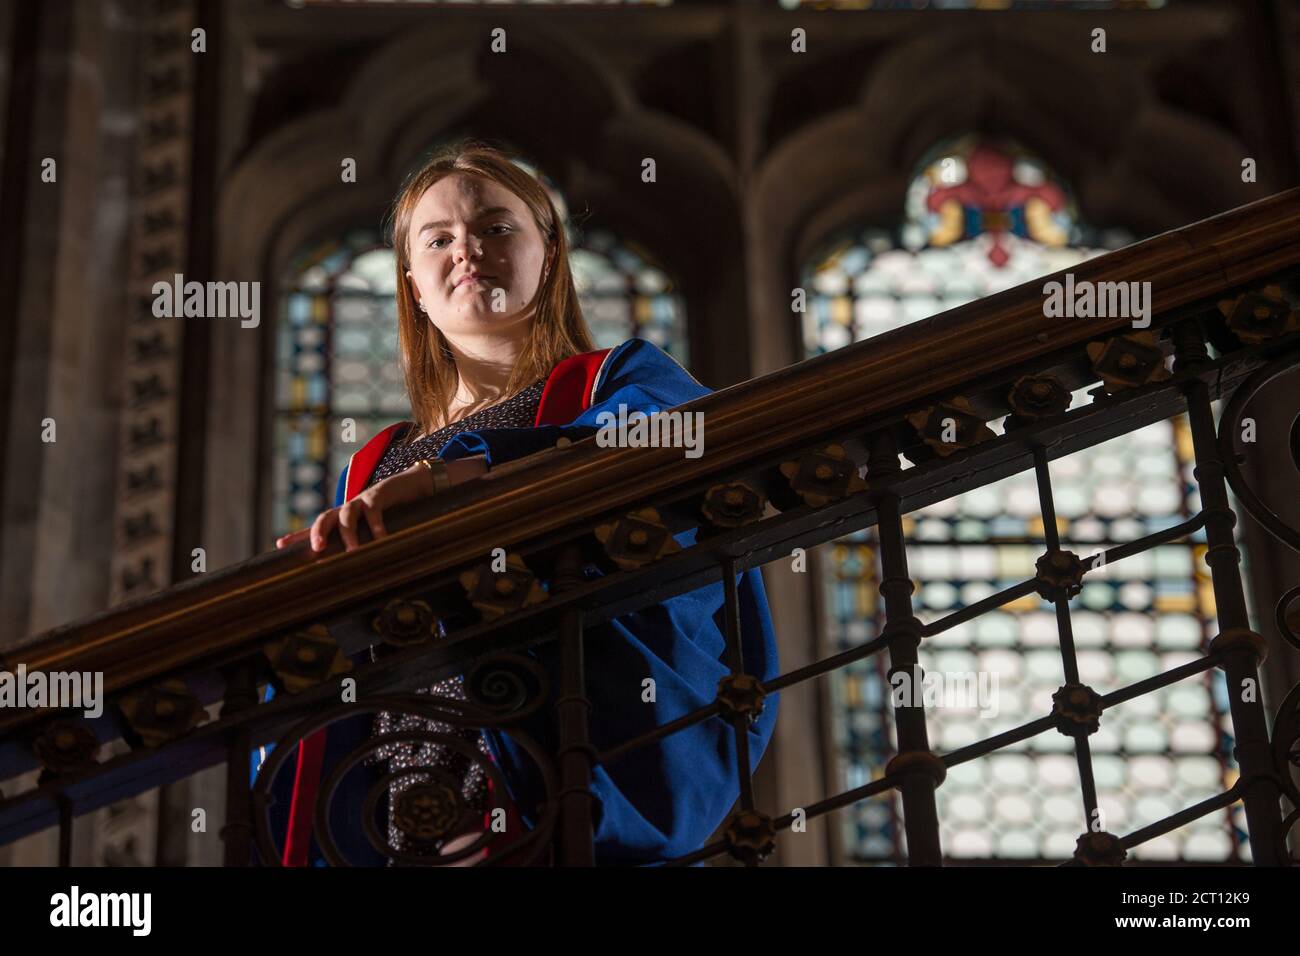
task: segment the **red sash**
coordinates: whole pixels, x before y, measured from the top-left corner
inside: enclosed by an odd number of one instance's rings
[[[565,425],[577,418],[591,405],[604,362],[612,349],[604,349],[570,356],[556,364],[544,385],[534,425]],[[307,737],[300,743],[288,828],[282,861],[285,866],[306,866],[309,853],[315,800],[318,792],[326,743],[327,727]],[[350,460],[345,481],[345,500],[350,500],[364,489],[398,429],[409,423],[399,422],[385,428],[368,441]],[[524,829],[516,808],[508,795],[503,795],[507,818],[507,832],[518,833]],[[485,814],[484,829],[490,828],[490,814]],[[492,855],[495,844],[487,848],[488,856]],[[489,779],[489,800],[493,789]]]

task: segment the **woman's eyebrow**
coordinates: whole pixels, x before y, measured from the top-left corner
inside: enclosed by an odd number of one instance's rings
[[[475,219],[482,219],[494,215],[505,214],[513,216],[512,210],[500,206],[487,208],[476,215]],[[421,235],[426,232],[432,229],[445,228],[452,225],[452,220],[440,220],[426,223],[418,230],[417,235]]]

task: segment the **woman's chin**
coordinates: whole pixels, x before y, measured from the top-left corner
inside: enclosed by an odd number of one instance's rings
[[[465,334],[478,334],[514,325],[527,317],[521,312],[495,312],[485,304],[483,308],[475,309],[465,308],[458,312],[449,331],[454,334],[458,331]]]

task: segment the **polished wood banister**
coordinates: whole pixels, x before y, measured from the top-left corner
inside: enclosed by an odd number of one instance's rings
[[[679,448],[598,448],[593,440],[535,456],[528,467],[507,468],[455,489],[444,500],[420,506],[433,516],[347,555],[337,541],[318,556],[304,546],[265,554],[28,639],[4,652],[4,666],[53,671],[103,671],[109,693],[329,615],[375,594],[481,561],[495,546],[507,549],[566,527],[622,511],[688,483],[747,468],[809,444],[817,435],[859,426],[960,391],[973,382],[1043,356],[1130,328],[1128,318],[1058,319],[1043,316],[1043,287],[1049,276],[701,398],[680,409],[705,413],[705,455],[688,460]],[[1300,263],[1300,189],[1295,189],[1070,267],[1077,281],[1152,282],[1152,316],[1169,316]],[[0,731],[42,717],[39,710],[0,712]]]

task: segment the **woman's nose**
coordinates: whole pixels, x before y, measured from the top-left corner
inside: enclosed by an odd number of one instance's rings
[[[468,258],[477,258],[481,253],[481,244],[472,233],[467,233],[458,238],[454,245],[454,252],[456,261],[463,261]]]

